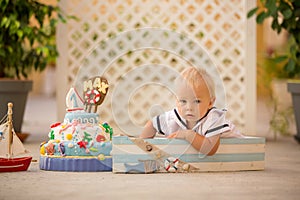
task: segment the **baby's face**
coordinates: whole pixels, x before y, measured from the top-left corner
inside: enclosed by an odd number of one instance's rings
[[[197,91],[192,90],[194,89],[184,82],[183,82],[178,85],[177,96],[177,102],[176,102],[179,113],[187,122],[190,122],[194,124],[206,114],[208,110],[209,109],[213,106],[214,100],[215,99],[211,99],[209,91],[204,81],[203,80],[203,84],[201,84],[197,90]]]

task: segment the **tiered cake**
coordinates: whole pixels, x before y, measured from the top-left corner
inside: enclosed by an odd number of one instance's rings
[[[84,82],[84,101],[78,94],[75,88],[71,88],[68,93],[66,99],[67,110],[63,123],[56,123],[51,126],[49,134],[49,141],[42,143],[40,149],[40,169],[58,171],[112,171],[112,162],[111,153],[112,147],[111,140],[113,132],[112,128],[106,123],[100,123],[99,114],[97,113],[97,106],[103,102],[108,90],[108,83],[106,79],[102,77],[96,77]]]

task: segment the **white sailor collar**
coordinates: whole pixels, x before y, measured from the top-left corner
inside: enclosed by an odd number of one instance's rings
[[[183,129],[187,130],[188,129],[187,127],[187,123],[186,119],[183,118],[179,113],[177,108],[176,107],[173,111],[175,116],[175,120],[178,125]],[[196,131],[203,122],[204,120],[207,116],[211,110],[216,109],[216,107],[211,107],[213,108],[210,108],[202,118],[198,120],[198,121],[194,127],[191,129],[196,132]]]

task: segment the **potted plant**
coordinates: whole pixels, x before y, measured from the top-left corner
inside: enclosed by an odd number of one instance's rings
[[[269,108],[272,115],[269,121],[269,129],[274,135],[274,139],[276,142],[278,134],[285,136],[291,135],[294,131],[293,125],[295,124],[294,116],[293,111],[292,100],[286,86],[289,77],[287,73],[283,73],[283,69],[284,63],[276,63],[276,59],[277,51],[273,50],[262,56],[258,57],[258,62],[257,81],[259,82],[258,87],[258,92],[261,98],[263,98],[267,102],[266,105]]]
[[[55,32],[58,21],[66,22],[58,6],[49,5],[33,0],[0,0],[0,79],[0,118],[5,115],[7,102],[13,102],[15,107],[14,112],[14,127],[17,132],[21,132],[24,111],[28,92],[32,89],[32,81],[27,79],[31,71],[43,71],[49,62],[58,55],[55,42]]]
[[[255,7],[249,11],[247,16],[248,18],[252,16],[257,13],[256,20],[257,23],[260,24],[266,19],[270,17],[272,19],[271,28],[279,33],[283,30],[286,30],[289,35],[290,42],[288,52],[283,55],[278,55],[274,60],[278,63],[284,63],[283,73],[286,73],[290,79],[294,79],[288,81],[288,89],[292,94],[296,124],[297,128],[297,133],[294,138],[300,143],[300,79],[299,81],[300,73],[300,9],[300,1],[292,0],[261,0],[261,6]]]

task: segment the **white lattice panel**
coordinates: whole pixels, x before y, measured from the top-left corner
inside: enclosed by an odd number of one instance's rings
[[[59,38],[64,45],[66,50],[64,60],[69,86],[73,84],[81,91],[83,79],[97,75],[103,75],[107,78],[111,85],[108,96],[103,105],[99,109],[102,119],[127,132],[134,131],[148,120],[150,116],[174,106],[172,90],[172,82],[177,74],[188,65],[206,68],[209,73],[214,77],[217,87],[217,107],[229,107],[228,118],[243,128],[245,124],[245,95],[246,91],[245,78],[246,73],[245,66],[245,48],[246,44],[245,35],[245,23],[246,9],[245,0],[228,0],[224,1],[216,0],[212,1],[198,0],[193,1],[185,0],[176,1],[162,0],[97,0],[91,1],[69,0],[62,4],[68,13],[78,17],[81,21],[71,21],[65,26],[67,33],[64,38]]]

